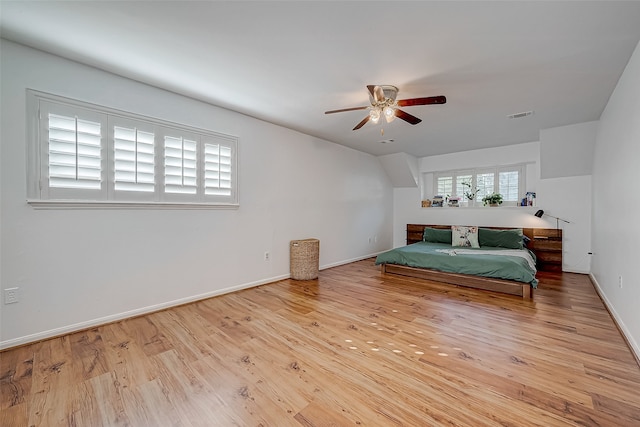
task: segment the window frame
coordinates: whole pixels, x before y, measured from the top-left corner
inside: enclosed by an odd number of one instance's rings
[[[472,176],[472,186],[477,188],[477,181],[478,175],[485,174],[493,174],[493,192],[499,192],[500,184],[499,180],[500,173],[518,171],[518,195],[525,195],[526,181],[526,163],[519,163],[519,164],[460,169],[444,171],[428,172],[433,174],[432,187],[433,196],[438,195],[445,197],[448,194],[438,194],[438,180],[441,178],[451,178],[452,182],[452,191],[450,197],[460,197],[459,206],[467,207],[474,206],[481,206],[482,200],[484,193],[478,192],[474,201],[476,203],[469,203],[469,200],[462,194],[457,194],[458,178],[470,175]],[[521,199],[515,200],[504,200],[501,206],[520,206]]]
[[[106,207],[139,208],[220,209],[237,209],[239,205],[238,176],[239,162],[238,156],[239,137],[102,106],[38,91],[27,88],[27,203],[36,208],[102,208]],[[49,185],[49,130],[48,113],[63,115],[85,115],[92,119],[100,119],[101,129],[101,190],[81,190],[69,188],[56,188]],[[153,151],[154,191],[115,190],[115,145],[114,130],[115,126],[130,129],[134,127],[154,135]],[[165,136],[178,136],[196,141],[196,194],[177,194],[165,192],[165,168],[164,164]],[[223,195],[213,195],[205,193],[205,145],[212,142],[228,148],[230,152],[230,190]]]

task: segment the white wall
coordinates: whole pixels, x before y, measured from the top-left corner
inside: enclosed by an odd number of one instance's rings
[[[540,135],[540,175],[542,179],[562,177],[592,175],[593,154],[597,131],[598,121],[587,122],[541,130]]]
[[[591,255],[591,224],[592,180],[591,175],[583,176],[568,177],[549,179],[541,179],[537,186],[537,205],[548,214],[570,221],[569,224],[544,216],[547,228],[554,228],[559,226],[563,231],[563,271],[587,274],[591,268]]]
[[[378,157],[382,165],[390,179],[393,187],[417,187],[419,179],[418,178],[419,173],[418,158],[403,152],[396,153]]]
[[[1,205],[1,289],[19,286],[19,303],[0,306],[0,347],[12,346],[177,303],[287,277],[289,273],[289,240],[313,237],[320,239],[320,267],[327,267],[366,257],[392,246],[392,187],[386,174],[375,157],[302,134],[3,40],[1,46]],[[36,210],[26,204],[25,91],[27,87],[106,106],[239,136],[240,182],[240,208],[236,210],[85,210]],[[265,250],[272,254],[269,263],[263,260]]]
[[[538,209],[544,209],[547,213],[569,220],[571,224],[560,223],[563,233],[563,270],[588,274],[590,267],[588,253],[591,249],[590,211],[591,207],[591,176],[585,176],[541,180],[539,176],[540,166],[540,142],[532,142],[502,147],[469,151],[422,158],[420,164],[425,196],[429,196],[433,183],[430,172],[446,170],[526,163],[526,191],[533,191],[537,193],[536,207],[503,207],[495,208],[483,207],[469,208],[465,207],[453,208],[421,208],[422,193],[420,189],[410,188],[394,188],[394,212],[393,243],[395,248],[406,244],[406,223],[432,224],[444,224],[544,228],[556,228],[556,220],[548,217],[538,219],[532,215]],[[576,138],[576,135],[569,134],[568,138]]]
[[[592,170],[594,148],[599,121],[588,122],[540,130],[540,180],[538,184],[537,204],[544,209],[546,213],[570,221],[569,224],[546,217],[552,228],[558,226],[564,229],[563,240],[563,271],[590,273],[591,234]]]
[[[592,274],[603,297],[636,353],[640,359],[640,276],[636,267],[640,258],[640,228],[637,224],[640,210],[639,184],[640,137],[640,43],[626,67],[601,117],[596,141],[593,171],[593,246]]]

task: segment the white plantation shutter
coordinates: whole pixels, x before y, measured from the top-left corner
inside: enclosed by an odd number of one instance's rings
[[[524,197],[524,186],[522,185],[523,181],[522,177],[524,173],[524,168],[520,166],[514,167],[504,167],[498,169],[498,192],[503,195],[504,204],[513,205],[519,205],[520,199]]]
[[[466,201],[469,200],[463,195],[467,189],[463,184],[465,182],[472,182],[472,178],[473,178],[472,174],[466,173],[461,174],[456,174],[455,179],[455,192],[451,195],[459,197],[461,201]]]
[[[165,168],[165,193],[190,194],[196,194],[198,186],[197,183],[197,145],[196,141],[181,137],[165,136],[164,164]]]
[[[154,134],[150,132],[146,132],[134,127],[130,128],[114,126],[114,134],[113,138],[114,148],[114,187],[116,191],[150,192],[154,192],[155,188],[155,165]]]
[[[232,151],[231,147],[218,144],[213,144],[205,143],[205,162],[204,166],[205,176],[205,180],[204,187],[206,195],[221,196],[230,196],[232,192]]]
[[[150,206],[196,208],[236,208],[238,204],[237,174],[238,170],[238,141],[236,137],[90,104],[32,90],[27,90],[27,102],[29,114],[28,134],[29,138],[27,153],[28,158],[27,191],[29,204],[43,207],[59,206],[70,207],[125,206],[145,207]]]
[[[101,123],[83,119],[76,116],[71,117],[48,113],[48,167],[49,187],[56,188],[99,190],[102,184],[102,146]]]
[[[476,185],[478,189],[478,192],[476,197],[476,201],[481,201],[484,196],[494,193],[496,191],[495,186],[495,170],[494,170],[490,172],[487,172],[484,171],[476,174]]]
[[[451,194],[453,187],[453,176],[449,175],[450,176],[441,176],[437,177],[436,183],[437,187],[434,195],[439,195],[444,197],[448,194]]]

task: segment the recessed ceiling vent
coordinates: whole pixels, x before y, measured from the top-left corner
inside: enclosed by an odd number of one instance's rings
[[[384,144],[390,143],[394,143],[396,141],[393,139],[388,139],[379,141],[377,142]]]
[[[525,117],[530,116],[534,114],[534,111],[526,111],[528,112],[524,112],[512,114],[508,115],[507,118],[512,119],[516,119]]]

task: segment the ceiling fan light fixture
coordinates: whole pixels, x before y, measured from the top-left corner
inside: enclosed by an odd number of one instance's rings
[[[380,109],[376,107],[377,108],[372,108],[369,113],[370,118],[373,123],[376,124],[377,124],[380,118],[381,114],[381,113]]]
[[[389,123],[394,120],[396,116],[396,109],[390,106],[385,106],[383,110],[384,115],[387,122],[388,123]]]

